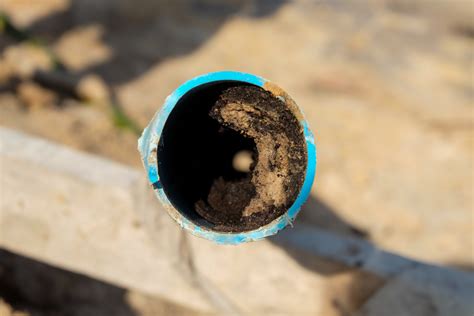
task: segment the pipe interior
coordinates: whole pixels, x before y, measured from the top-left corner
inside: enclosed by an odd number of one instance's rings
[[[234,156],[239,152],[245,150],[255,153],[255,145],[254,141],[229,128],[224,127],[209,116],[209,112],[223,90],[231,86],[242,85],[237,82],[220,82],[197,87],[182,97],[171,113],[165,125],[160,141],[158,151],[159,163],[158,168],[161,182],[164,190],[173,205],[190,220],[211,229],[214,225],[201,217],[195,210],[195,203],[202,199],[206,199],[213,181],[220,176],[230,179],[238,179],[244,177],[246,173],[237,171],[233,166]]]
[[[237,232],[250,230],[250,228],[238,226],[222,229],[222,225],[217,225],[205,219],[196,209],[196,203],[207,200],[212,186],[216,179],[222,178],[226,181],[234,181],[238,182],[250,177],[255,163],[246,162],[248,168],[236,168],[235,158],[244,153],[250,154],[252,160],[258,159],[256,144],[254,140],[220,123],[209,115],[212,108],[224,90],[238,86],[252,86],[244,83],[231,81],[224,81],[200,86],[190,91],[180,99],[166,121],[160,140],[157,153],[158,157],[158,172],[163,189],[173,206],[187,218],[194,223],[212,230]]]

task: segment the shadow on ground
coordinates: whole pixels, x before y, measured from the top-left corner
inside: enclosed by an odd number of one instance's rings
[[[33,315],[108,315],[127,316],[136,315],[125,300],[126,290],[85,276],[53,267],[0,249],[0,297],[8,303],[14,310],[25,311]]]
[[[224,2],[212,0],[186,0],[168,1],[164,0],[152,1],[148,0],[94,1],[73,0],[65,11],[54,13],[38,21],[29,27],[30,32],[37,37],[45,39],[49,43],[53,43],[69,31],[86,26],[100,25],[103,30],[101,42],[110,48],[114,55],[108,60],[82,69],[78,75],[82,75],[91,73],[100,75],[107,82],[112,85],[124,83],[139,77],[151,67],[163,60],[188,54],[199,47],[215,34],[224,23],[231,17],[235,15],[243,15],[253,18],[260,18],[273,14],[286,0],[271,1],[233,0]]]
[[[294,228],[289,227],[282,231],[278,234],[269,238],[272,243],[282,248],[294,259],[301,265],[307,269],[323,275],[331,275],[352,269],[336,262],[314,256],[314,254],[308,254],[301,250],[297,250],[286,242],[294,234],[298,234],[299,230],[298,227],[302,226],[309,228],[319,229],[346,236],[366,239],[370,238],[367,232],[347,222],[336,214],[338,213],[319,198],[311,195],[302,208],[294,224]]]
[[[303,230],[312,229],[357,239],[369,239],[369,233],[360,228],[355,226],[338,216],[337,211],[333,209],[316,196],[311,195],[301,210],[295,222],[293,227],[289,227],[269,239],[273,244],[281,248],[299,264],[306,269],[326,277],[324,292],[329,307],[324,312],[333,315],[347,316],[356,313],[369,299],[376,292],[385,285],[386,280],[376,274],[319,256],[303,245],[296,247],[293,241]],[[347,249],[355,252],[350,255],[356,255],[357,249]],[[302,241],[310,244],[312,240]]]

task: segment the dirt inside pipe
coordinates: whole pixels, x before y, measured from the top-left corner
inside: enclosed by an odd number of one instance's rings
[[[206,199],[201,199],[195,203],[196,212],[210,222],[216,225],[213,229],[223,231],[243,231],[255,229],[269,223],[281,215],[293,204],[303,184],[307,162],[305,140],[302,128],[296,118],[283,100],[276,97],[271,93],[259,87],[253,86],[235,86],[224,90],[210,110],[209,116],[220,123],[223,131],[230,129],[239,133],[246,138],[251,138],[255,144],[254,160],[248,173],[240,179],[226,179],[222,177],[218,177],[213,181]]]

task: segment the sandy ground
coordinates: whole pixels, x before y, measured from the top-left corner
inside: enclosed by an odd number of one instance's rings
[[[473,266],[473,143],[474,139],[473,118],[473,3],[467,0],[447,1],[358,1],[348,4],[343,1],[261,1],[229,1],[225,5],[218,1],[79,1],[51,0],[39,2],[3,0],[0,5],[19,25],[31,27],[33,33],[43,38],[74,72],[97,74],[113,87],[127,114],[144,127],[167,95],[182,82],[196,75],[215,70],[229,69],[251,72],[272,80],[289,92],[303,110],[315,134],[318,148],[318,168],[316,181],[301,220],[345,233],[361,230],[377,245],[391,251],[422,260],[471,270]],[[34,134],[131,165],[140,166],[135,134],[114,125],[109,108],[53,95],[39,106],[31,107],[19,89],[0,89],[0,124]],[[32,49],[0,37],[0,64],[27,72],[28,64],[42,65],[41,52],[26,53]],[[341,295],[354,276],[338,275],[333,285],[335,296]]]

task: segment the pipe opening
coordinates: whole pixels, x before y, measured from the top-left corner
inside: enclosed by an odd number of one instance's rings
[[[224,81],[200,86],[190,91],[180,99],[167,119],[159,142],[157,154],[159,177],[166,195],[175,208],[191,221],[210,230],[228,232],[242,232],[252,230],[266,225],[286,212],[296,199],[304,181],[307,160],[305,140],[301,125],[286,103],[260,87],[233,81]]]
[[[254,160],[253,156],[256,154],[254,152],[247,150],[239,150],[233,157],[232,161],[232,165],[235,171],[246,173],[250,172],[252,169],[252,165],[254,164]]]

